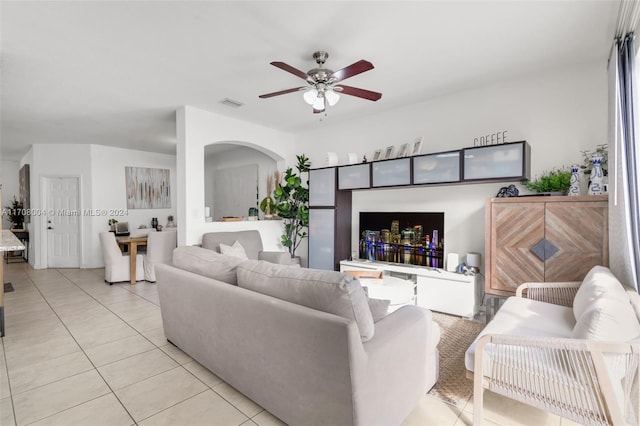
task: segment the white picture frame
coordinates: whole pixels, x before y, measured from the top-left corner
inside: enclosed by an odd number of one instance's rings
[[[421,154],[423,142],[423,137],[419,137],[414,141],[412,146],[410,155],[413,156]]]
[[[327,165],[330,167],[339,165],[338,164],[338,156],[336,152],[328,152],[327,155]]]
[[[407,156],[409,147],[409,143],[404,143],[399,146],[396,158],[400,158],[405,157]]]
[[[381,159],[382,159],[382,149],[377,149],[376,151],[375,149],[372,159],[372,161],[377,161]]]
[[[384,152],[383,159],[391,159],[393,155],[394,149],[395,147],[392,145],[385,148]]]

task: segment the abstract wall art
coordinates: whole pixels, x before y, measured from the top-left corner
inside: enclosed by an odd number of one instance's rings
[[[170,173],[170,169],[164,169],[137,167],[125,167],[126,195],[128,209],[150,209],[171,208]]]

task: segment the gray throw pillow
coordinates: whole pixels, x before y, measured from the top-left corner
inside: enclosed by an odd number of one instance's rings
[[[178,268],[221,281],[231,284],[237,285],[236,267],[245,260],[234,257],[223,255],[211,250],[193,246],[180,246],[174,250],[173,257],[173,265]]]
[[[371,311],[372,316],[375,323],[386,317],[390,303],[390,300],[382,299],[376,299],[368,298],[368,305]]]
[[[356,322],[363,342],[370,340],[374,334],[374,323],[365,292],[357,279],[352,276],[338,272],[308,269],[274,264],[263,261],[256,261],[248,260],[237,267],[238,286],[304,306],[350,319]]]

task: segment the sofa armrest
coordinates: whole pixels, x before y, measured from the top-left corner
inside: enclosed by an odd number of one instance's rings
[[[366,425],[400,424],[421,398],[435,383],[438,377],[439,363],[437,345],[440,335],[439,326],[432,319],[431,312],[423,308],[415,306],[404,306],[375,323],[375,333],[372,339],[362,344],[366,358],[365,362],[357,363],[356,368],[364,366],[364,371],[359,371],[356,396],[360,405],[367,408],[362,410],[363,416],[358,423]]]
[[[573,307],[573,300],[581,284],[580,280],[570,282],[530,282],[521,284],[516,291],[516,297],[522,297],[530,299],[569,307]]]
[[[287,265],[291,264],[291,257],[289,252],[281,251],[260,251],[258,255],[258,260],[264,260],[273,263]]]

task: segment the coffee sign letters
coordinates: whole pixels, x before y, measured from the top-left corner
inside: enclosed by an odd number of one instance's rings
[[[506,135],[507,131],[505,130],[503,131],[499,131],[495,133],[489,134],[474,138],[474,147],[484,146],[491,145],[506,143]]]

